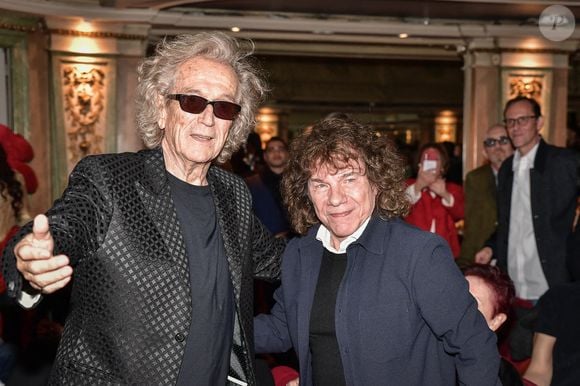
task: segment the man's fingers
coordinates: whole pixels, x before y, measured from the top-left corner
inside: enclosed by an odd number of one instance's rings
[[[32,232],[33,230],[34,239],[39,240],[47,240],[51,239],[51,236],[49,230],[48,218],[44,215],[40,214],[42,215],[37,215],[34,219]]]
[[[481,264],[488,264],[491,259],[492,255],[488,250],[485,249],[480,251],[475,255],[475,262]]]
[[[22,272],[24,279],[28,281],[33,288],[41,290],[45,293],[50,293],[49,290],[52,289],[52,292],[62,287],[60,285],[63,281],[70,280],[74,270],[68,265],[67,265],[48,271],[44,271],[40,273],[31,273],[30,269]],[[45,263],[45,261],[40,262],[34,262],[37,263]],[[31,268],[36,270],[36,267]]]
[[[61,268],[69,265],[69,260],[67,256],[63,255],[58,255],[52,257],[48,259],[39,260],[23,261],[17,261],[17,268],[22,272],[26,272],[33,275],[37,275],[51,272],[57,270]]]
[[[41,289],[42,294],[49,294],[54,292],[64,287],[68,284],[71,279],[71,275],[66,277],[52,284],[46,286]]]
[[[42,260],[50,258],[52,255],[50,251],[43,247],[39,247],[35,246],[28,242],[24,239],[16,245],[14,250],[15,254],[19,260],[25,261],[38,260]]]

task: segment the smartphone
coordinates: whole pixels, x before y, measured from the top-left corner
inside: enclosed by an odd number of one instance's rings
[[[423,155],[423,170],[425,171],[437,169],[437,162],[439,161],[439,157],[437,155],[432,153],[436,150],[431,149],[427,149]]]
[[[425,159],[422,162],[422,170],[427,171],[432,170],[437,168],[437,160],[433,160]]]

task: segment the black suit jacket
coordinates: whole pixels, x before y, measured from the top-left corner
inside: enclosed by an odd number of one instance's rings
[[[82,160],[71,174],[69,184],[63,195],[47,213],[55,243],[55,254],[62,253],[69,255],[74,269],[70,310],[51,377],[52,384],[148,384],[152,385],[175,384],[181,364],[192,316],[188,264],[185,247],[171,195],[161,150],[145,150],[137,153],[90,156]],[[253,363],[253,276],[274,280],[279,274],[279,257],[284,244],[274,240],[251,212],[251,198],[243,180],[212,165],[208,173],[235,294],[236,315],[230,374],[255,385]],[[17,297],[21,287],[21,277],[16,270],[12,248],[6,248],[5,273],[10,293]],[[14,242],[30,231],[29,225]]]
[[[550,287],[560,283],[569,282],[571,278],[566,266],[566,241],[571,233],[575,212],[578,189],[578,160],[575,154],[568,150],[550,145],[541,140],[535,157],[534,166],[530,171],[530,188],[532,217],[535,236],[542,268],[548,283]],[[507,271],[507,262],[511,197],[513,182],[513,156],[503,162],[498,175],[498,225],[494,253],[500,267]]]

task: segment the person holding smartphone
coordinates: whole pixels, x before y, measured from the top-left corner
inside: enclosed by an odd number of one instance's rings
[[[462,186],[444,180],[449,163],[449,159],[444,147],[437,143],[427,143],[420,149],[417,178],[408,180],[406,193],[412,205],[410,214],[406,217],[406,221],[422,229],[439,235],[447,241],[455,258],[460,256],[460,243],[455,223],[464,217],[464,196]]]

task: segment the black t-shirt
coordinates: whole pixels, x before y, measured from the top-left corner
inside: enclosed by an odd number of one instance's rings
[[[169,174],[170,186],[189,260],[189,274],[192,302],[192,319],[177,385],[225,385],[227,377],[233,336],[234,313],[233,292],[227,261],[219,228],[210,186],[193,186]]]
[[[553,369],[552,386],[580,386],[580,282],[559,285],[551,288],[538,301],[538,318],[535,324],[534,330],[556,338],[553,355]]]
[[[309,340],[312,358],[313,384],[317,386],[338,386],[346,384],[336,335],[335,320],[335,309],[338,290],[347,267],[347,253],[336,254],[324,249],[321,266],[311,312]]]

